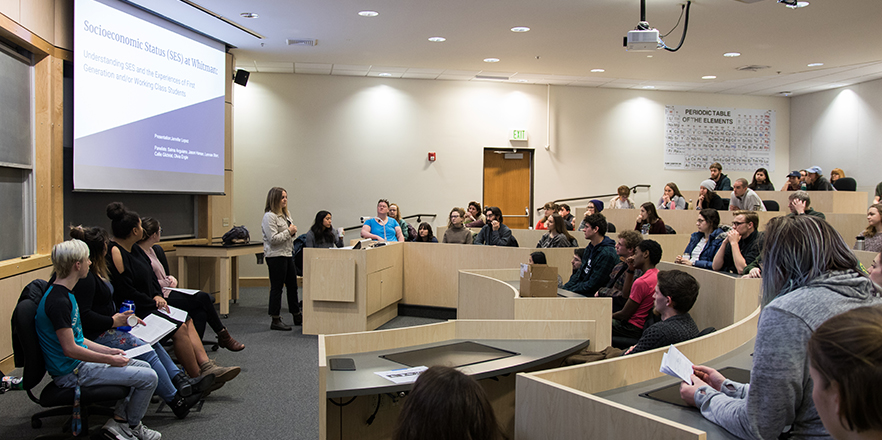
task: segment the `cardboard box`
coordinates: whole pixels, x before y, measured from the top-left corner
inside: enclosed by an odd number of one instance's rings
[[[558,269],[547,265],[535,264],[521,264],[520,281],[520,297],[557,297]]]

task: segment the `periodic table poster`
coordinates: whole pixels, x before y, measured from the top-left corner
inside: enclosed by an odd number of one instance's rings
[[[776,121],[775,111],[770,110],[702,107],[667,105],[666,110],[664,166],[669,170],[707,170],[712,163],[718,162],[722,165],[724,174],[729,171],[752,171],[762,167],[774,172],[775,131]]]

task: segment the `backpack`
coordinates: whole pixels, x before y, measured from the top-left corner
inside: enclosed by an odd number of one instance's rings
[[[224,245],[239,244],[246,243],[250,242],[250,234],[245,226],[235,226],[224,234],[222,238]]]

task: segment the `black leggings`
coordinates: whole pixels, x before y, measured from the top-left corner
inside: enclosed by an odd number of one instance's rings
[[[295,315],[300,313],[297,295],[297,275],[293,257],[287,256],[280,256],[278,257],[267,257],[265,260],[268,267],[270,284],[270,291],[268,313],[271,316],[279,316],[281,313],[281,301],[283,284],[286,288],[286,294],[289,311]]]
[[[200,291],[193,295],[190,295],[173,290],[172,289],[167,299],[168,304],[183,310],[187,312],[193,321],[196,330],[201,339],[204,335],[207,322],[216,333],[222,331],[225,327],[222,323],[209,294],[205,292]]]

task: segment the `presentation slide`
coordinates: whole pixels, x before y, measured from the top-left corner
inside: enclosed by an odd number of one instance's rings
[[[127,4],[114,0],[75,0],[74,12],[74,190],[220,194],[224,192],[224,100],[226,76],[224,44],[202,36]]]

